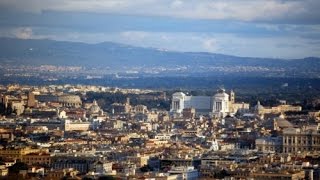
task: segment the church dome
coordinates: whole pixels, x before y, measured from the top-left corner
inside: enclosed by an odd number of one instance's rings
[[[260,101],[258,101],[256,106],[253,108],[256,110],[263,110],[264,108],[260,103]]]
[[[97,103],[95,99],[93,102],[93,104],[90,108],[90,112],[93,113],[98,113],[100,110],[100,108]]]

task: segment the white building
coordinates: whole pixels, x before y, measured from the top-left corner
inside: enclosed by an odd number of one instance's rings
[[[229,96],[225,91],[224,89],[220,89],[217,94],[216,93],[213,97],[212,104],[212,110],[213,114],[218,116],[220,117],[224,117],[229,114]]]
[[[233,104],[237,104],[234,101],[234,94],[232,90],[231,93],[231,98],[229,98],[229,96],[225,91],[224,89],[220,89],[214,96],[188,96],[185,94],[181,92],[177,92],[173,94],[171,108],[170,112],[181,114],[185,108],[193,108],[195,109],[197,114],[207,114],[216,116],[221,117],[225,117],[226,115],[235,113],[238,109],[233,107]],[[245,107],[250,107],[247,103]]]
[[[91,123],[90,122],[74,121],[69,120],[65,120],[63,121],[64,125],[64,130],[67,131],[88,131],[90,129],[91,125]]]
[[[157,134],[156,136],[155,134],[155,139],[162,140],[170,140],[172,135],[173,134]]]
[[[180,179],[187,180],[194,180],[198,179],[199,174],[197,169],[194,169],[193,165],[192,167],[186,167],[180,166],[178,167],[174,167],[169,171],[168,171],[170,175],[182,175],[182,178]]]
[[[219,145],[217,140],[213,140],[212,142],[211,140],[211,146],[209,150],[210,151],[218,151],[219,149]]]
[[[259,138],[255,140],[256,148],[258,151],[263,152],[269,153],[272,152],[281,152],[282,150],[282,137],[278,136],[279,137],[273,137],[269,136],[271,137],[265,137]]]
[[[188,96],[181,92],[178,92],[173,94],[172,101],[171,112],[180,113],[182,113],[184,108],[193,108],[195,109],[197,113],[207,113],[212,112],[212,97],[208,96]]]

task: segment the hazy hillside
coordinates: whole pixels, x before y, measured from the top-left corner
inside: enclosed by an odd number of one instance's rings
[[[48,40],[26,40],[6,38],[0,38],[0,57],[1,63],[26,64],[31,64],[38,65],[42,64],[63,65],[98,66],[106,66],[114,68],[131,67],[147,67],[162,66],[166,67],[175,66],[189,66],[193,68],[201,67],[230,66],[248,66],[274,68],[282,68],[288,71],[304,71],[312,73],[317,73],[320,68],[320,58],[310,58],[291,60],[260,58],[252,58],[240,57],[218,54],[209,53],[175,52],[163,51],[150,48],[143,48],[108,42],[96,44],[90,44],[70,42],[63,42]]]

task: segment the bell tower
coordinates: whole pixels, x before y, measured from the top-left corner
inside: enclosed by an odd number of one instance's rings
[[[235,103],[235,94],[233,90],[231,90],[230,95],[230,101],[232,104]]]

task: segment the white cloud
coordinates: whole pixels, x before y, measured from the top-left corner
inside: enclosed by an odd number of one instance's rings
[[[33,31],[32,28],[28,27],[24,27],[22,28],[18,28],[13,31],[13,33],[16,38],[23,39],[31,39],[33,35]]]
[[[126,32],[121,32],[121,35],[122,37],[131,41],[140,41],[146,39],[148,37],[149,33],[142,31],[124,31]]]
[[[203,47],[206,51],[213,52],[217,51],[218,49],[218,45],[216,39],[212,38],[208,38],[210,39],[205,39],[203,42]]]
[[[281,30],[279,26],[278,25],[270,24],[256,24],[256,27],[265,29],[269,31],[280,31]]]
[[[290,0],[230,0],[183,0],[103,0],[45,0],[2,0],[0,2],[0,6],[17,10],[24,11],[40,12],[44,10],[73,11],[108,13],[155,16],[166,16],[199,19],[217,19],[222,20],[226,19],[248,21],[256,21],[263,20],[267,21],[282,20],[309,20],[319,19],[320,13],[318,9],[320,5],[320,0],[306,0],[302,1]]]
[[[178,8],[182,6],[183,5],[183,1],[179,0],[175,0],[171,3],[171,7],[174,8]]]
[[[165,35],[161,35],[160,38],[165,41],[170,41],[170,37],[168,37],[168,36],[164,34]]]
[[[158,32],[136,31],[111,32],[105,33],[73,32],[59,31],[59,29],[54,30],[49,33],[44,29],[32,27],[23,27],[19,28],[0,28],[0,36],[11,37],[17,37],[25,39],[48,39],[79,42],[94,43],[109,41],[143,47],[163,48],[175,51],[211,52],[234,55],[241,56],[262,57],[285,58],[301,58],[309,56],[320,56],[320,41],[317,39],[310,39],[292,35],[269,37],[252,37],[242,36],[238,34],[227,33],[189,32]]]

